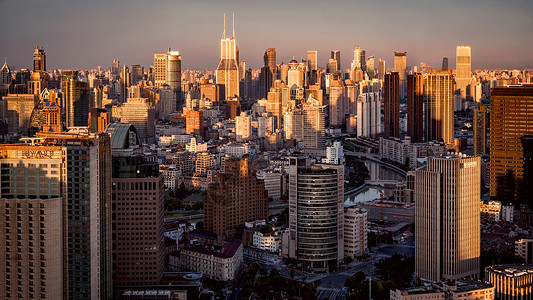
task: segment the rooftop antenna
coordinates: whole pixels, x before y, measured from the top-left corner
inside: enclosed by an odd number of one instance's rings
[[[224,14],[224,24],[223,39],[227,38],[226,37],[226,27],[225,16],[225,12]]]
[[[231,37],[235,38],[235,33],[234,18],[234,12],[233,15],[233,36]]]

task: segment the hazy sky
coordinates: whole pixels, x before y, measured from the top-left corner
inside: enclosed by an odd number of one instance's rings
[[[318,50],[319,65],[324,67],[330,55],[330,50],[340,50],[342,68],[349,68],[355,43],[366,50],[366,55],[385,59],[387,67],[393,67],[393,51],[407,51],[408,65],[418,65],[421,61],[433,66],[440,66],[443,56],[449,57],[450,67],[455,67],[455,46],[460,45],[472,45],[472,68],[533,68],[533,0],[375,0],[371,1],[349,0],[261,0],[85,0],[0,0],[0,38],[0,57],[7,57],[8,64],[16,68],[30,68],[36,43],[43,44],[46,52],[48,69],[59,68],[82,68],[109,67],[115,57],[123,64],[140,64],[146,67],[153,63],[153,53],[165,53],[169,46],[182,53],[183,69],[215,69],[220,58],[220,40],[223,28],[223,13],[227,12],[227,33],[231,35],[231,14],[235,13],[237,41],[241,59],[253,68],[261,68],[264,51],[271,46],[277,49],[277,63],[306,57],[306,50]]]

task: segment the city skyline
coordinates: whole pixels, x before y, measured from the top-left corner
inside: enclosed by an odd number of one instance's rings
[[[27,53],[18,49],[32,49],[35,44],[42,44],[48,53],[48,69],[91,69],[100,66],[107,68],[115,58],[128,65],[137,64],[147,67],[153,64],[153,55],[171,47],[183,55],[183,69],[215,69],[220,58],[218,45],[223,29],[223,13],[235,13],[236,35],[243,60],[254,69],[262,67],[262,55],[270,46],[277,49],[278,62],[288,62],[293,56],[297,59],[305,58],[308,50],[318,50],[318,67],[325,67],[331,50],[341,50],[341,61],[351,61],[354,44],[360,45],[368,55],[384,59],[392,66],[394,51],[407,51],[407,65],[412,66],[422,62],[438,68],[443,57],[454,57],[455,46],[468,45],[472,47],[472,69],[533,68],[530,51],[533,41],[521,38],[526,35],[533,24],[531,16],[533,3],[517,0],[506,2],[491,1],[490,5],[480,6],[480,1],[430,1],[409,0],[402,3],[386,0],[374,4],[339,1],[335,3],[306,2],[306,6],[275,1],[268,4],[248,3],[238,0],[223,4],[213,1],[196,1],[192,3],[161,1],[147,3],[115,1],[111,3],[96,1],[88,3],[59,0],[48,1],[50,5],[31,5],[37,0],[1,2],[5,10],[13,13],[3,16],[0,34],[9,42],[0,44],[0,56],[6,57],[9,65],[16,69],[32,67]],[[9,26],[16,23],[23,11],[26,26]],[[480,26],[475,23],[497,20],[498,26]],[[160,15],[156,18],[151,17],[154,10]],[[450,67],[455,68],[455,59],[451,60]],[[350,66],[346,64],[340,67],[346,69]],[[498,47],[493,46],[498,39]]]

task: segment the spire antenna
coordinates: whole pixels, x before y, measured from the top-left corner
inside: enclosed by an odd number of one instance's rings
[[[235,38],[235,27],[234,16],[234,12],[233,14],[233,38]]]
[[[223,39],[227,38],[226,37],[226,27],[225,16],[225,12],[224,14],[224,24]]]

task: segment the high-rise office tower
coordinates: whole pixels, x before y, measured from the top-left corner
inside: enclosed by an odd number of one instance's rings
[[[407,63],[407,59],[406,52],[394,52],[395,57],[394,62],[394,71],[398,73],[399,74],[400,86],[400,98],[403,99],[406,97],[406,80],[407,72],[406,74]]]
[[[380,111],[381,105],[380,96],[378,92],[371,92],[369,93],[364,93],[360,95],[357,100],[357,136],[375,137],[376,135],[381,133],[381,115]]]
[[[216,70],[216,83],[221,84],[225,86],[225,99],[236,97],[239,97],[239,50],[236,43],[234,21],[233,24],[233,34],[231,38],[226,38],[225,21],[225,13],[224,15],[224,28],[223,37],[221,41],[221,60]]]
[[[351,65],[351,69],[356,69],[354,68],[360,69],[364,71],[366,70],[366,57],[365,50],[360,48],[357,44],[354,47],[354,51],[353,60]]]
[[[130,87],[131,83],[131,75],[129,71],[129,68],[125,65],[124,65],[121,72],[120,77],[120,83],[121,87],[120,96],[121,101],[119,102],[125,102],[128,96],[128,88]]]
[[[181,56],[179,51],[173,51],[169,48],[167,55],[167,83],[174,92],[176,100],[176,108],[180,108],[183,106],[182,99],[182,83],[181,79],[182,67],[181,68],[182,63]]]
[[[12,75],[10,67],[7,65],[7,61],[5,58],[5,61],[3,65],[0,69],[0,97],[4,96],[8,96],[7,95],[9,91],[9,85],[12,81]]]
[[[88,83],[80,81],[76,78],[67,78],[66,76],[64,83],[64,89],[62,88],[65,100],[66,122],[67,128],[88,126],[88,121],[91,99],[91,90]]]
[[[378,79],[382,81],[384,80],[384,76],[386,71],[385,66],[385,61],[380,58],[378,61]]]
[[[148,144],[153,144],[155,141],[155,124],[154,126],[156,112],[153,106],[147,98],[130,98],[117,109],[117,116],[113,116],[120,119],[121,122],[134,125],[138,132],[142,142]]]
[[[425,81],[425,125],[426,137],[425,141],[430,141],[437,140],[446,143],[453,143],[454,137],[454,83],[453,74],[449,71],[441,71],[428,74]]]
[[[94,107],[90,109],[89,118],[89,131],[92,132],[104,132],[109,124],[110,122],[110,115],[108,111],[107,110]]]
[[[33,63],[34,69],[30,77],[28,84],[28,93],[33,94],[40,95],[43,90],[48,87],[48,83],[50,79],[48,74],[46,72],[46,56],[43,47],[36,47],[33,56]]]
[[[457,89],[460,93],[462,99],[464,100],[469,99],[470,95],[471,71],[471,46],[457,46],[456,51],[456,77]]]
[[[480,214],[479,210],[481,169],[480,168],[480,157],[469,157],[459,154],[440,157],[427,157],[427,167],[417,170],[415,176],[415,201],[416,205],[415,216],[415,272],[417,276],[431,281],[452,280],[479,275],[480,253]]]
[[[261,97],[266,98],[273,84],[276,80],[277,76],[276,53],[275,48],[270,48],[265,51],[264,56],[264,65],[261,70],[260,77]]]
[[[0,254],[2,258],[0,262],[0,293],[3,299],[62,299],[64,294],[64,279],[65,273],[64,254],[62,245],[66,229],[62,225],[63,220],[62,208],[65,203],[62,198],[61,182],[62,166],[62,148],[58,146],[40,146],[21,143],[12,145],[0,145],[2,185],[0,203],[1,212],[0,219],[0,232],[5,235],[0,241]]]
[[[163,199],[164,193],[163,175],[159,171],[159,165],[155,162],[149,161],[143,153],[140,138],[134,126],[129,124],[113,123],[106,130],[111,135],[112,171],[112,209],[113,283],[115,287],[138,285],[158,285],[161,279],[164,269],[164,203]],[[139,211],[148,212],[139,214]]]
[[[332,50],[331,53],[331,59],[334,59],[336,62],[336,70],[341,71],[342,71],[341,66],[341,61],[340,50]]]
[[[295,96],[291,98],[296,98],[296,90],[303,88],[304,85],[305,69],[303,68],[304,64],[302,63],[298,63],[298,61],[294,59],[293,59],[288,63],[289,69],[287,73],[287,84],[288,86],[291,90],[291,96],[293,95]]]
[[[252,129],[251,124],[252,117],[248,116],[246,112],[241,112],[240,116],[235,117],[235,132],[236,136],[234,137],[238,140],[239,139],[243,139],[251,137],[252,133]]]
[[[317,70],[318,68],[317,50],[310,50],[308,51],[307,52],[307,56],[308,68],[311,72],[311,70]]]
[[[368,214],[366,209],[358,207],[348,207],[344,213],[344,253],[345,257],[353,257],[365,255],[368,248],[368,242],[367,235],[368,229],[367,216]]]
[[[338,62],[334,59],[329,59],[329,60],[326,66],[326,70],[327,74],[331,74],[336,73],[339,71],[338,66]]]
[[[331,266],[335,266],[344,259],[344,165],[318,164],[307,166],[305,158],[289,157],[289,257],[296,258],[303,261],[304,269],[326,269]]]
[[[268,94],[267,99],[267,106],[266,110],[271,113],[275,118],[276,129],[282,129],[282,117],[287,108],[290,100],[290,88],[286,84],[279,80],[276,80],[273,85]]]
[[[7,117],[8,127],[8,133],[21,133],[27,136],[30,123],[31,116],[34,108],[39,101],[38,95],[32,94],[10,94],[7,96],[2,97],[2,100],[5,104],[5,117]]]
[[[236,232],[236,227],[242,225],[249,221],[264,219],[268,218],[268,193],[265,189],[264,181],[256,177],[256,171],[250,168],[249,162],[248,158],[239,159],[233,158],[229,158],[224,163],[224,172],[217,174],[213,182],[209,184],[206,198],[204,204],[204,227],[206,231],[214,233],[218,235],[223,235],[234,237]]]
[[[283,130],[285,135],[285,139],[293,139],[297,141],[303,141],[304,137],[304,115],[301,109],[292,109],[287,111],[284,115],[284,125]]]
[[[516,205],[521,204],[528,204],[530,208],[533,207],[533,193],[527,193],[527,185],[531,185],[531,181],[526,181],[526,178],[531,178],[532,174],[528,174],[524,166],[527,161],[524,154],[527,150],[526,136],[533,134],[533,85],[513,85],[509,86],[495,87],[491,89],[490,126],[490,188],[491,196],[501,201],[510,202]]]
[[[367,60],[366,67],[366,71],[368,75],[369,78],[371,79],[375,77],[375,61],[374,56],[369,56]]]
[[[130,65],[131,83],[131,85],[136,85],[144,79],[144,69],[142,66],[138,65]]]
[[[420,143],[424,141],[424,78],[422,73],[416,72],[408,75],[407,80],[407,129],[408,136],[410,136],[413,143]]]
[[[346,101],[345,104],[346,105],[345,110],[345,114],[354,115],[356,115],[357,111],[357,99],[359,95],[359,86],[356,84],[351,80],[345,80]]]
[[[36,48],[33,55],[33,71],[36,72],[42,71],[46,71],[46,55],[42,46],[40,47],[41,48],[37,47]]]
[[[448,57],[443,57],[442,64],[442,69],[443,71],[447,71],[448,69]]]
[[[203,111],[188,110],[185,115],[186,119],[186,133],[188,134],[192,134],[196,136],[200,136],[204,139],[204,129],[205,131],[204,124],[204,116]]]
[[[158,87],[167,84],[167,54],[154,54],[154,66],[152,74],[154,86]]]
[[[113,80],[117,79],[120,73],[120,61],[117,59],[113,59],[111,68],[110,69],[110,75],[111,75]]]
[[[473,144],[473,152],[475,156],[482,155],[486,153],[486,115],[487,111],[485,105],[480,105],[479,109],[474,110],[474,120],[473,125],[474,129]]]
[[[400,91],[399,83],[400,85],[399,74],[396,72],[392,72],[385,75],[384,85],[383,87],[384,91],[384,95],[383,99],[384,103],[384,135],[387,137],[400,137],[400,132],[399,128],[400,124],[399,111],[400,106],[399,99],[399,89]]]
[[[304,119],[304,127],[303,131],[304,139],[304,149],[308,150],[308,152],[319,151],[323,151],[325,144],[325,115],[326,105],[320,105],[319,101],[315,99],[310,95],[307,100],[303,105]]]
[[[345,86],[341,80],[334,80],[330,83],[329,92],[329,118],[330,126],[339,127],[343,125],[345,121],[346,107],[346,99]]]
[[[3,270],[0,276],[0,290],[3,296],[9,299],[112,299],[111,252],[111,159],[109,134],[104,133],[94,134],[72,133],[37,133],[38,138],[26,144],[4,145],[0,147],[2,168],[2,185],[0,205],[6,213],[1,216],[0,229],[6,234],[6,238],[0,240],[0,252],[3,258],[0,264]]]

